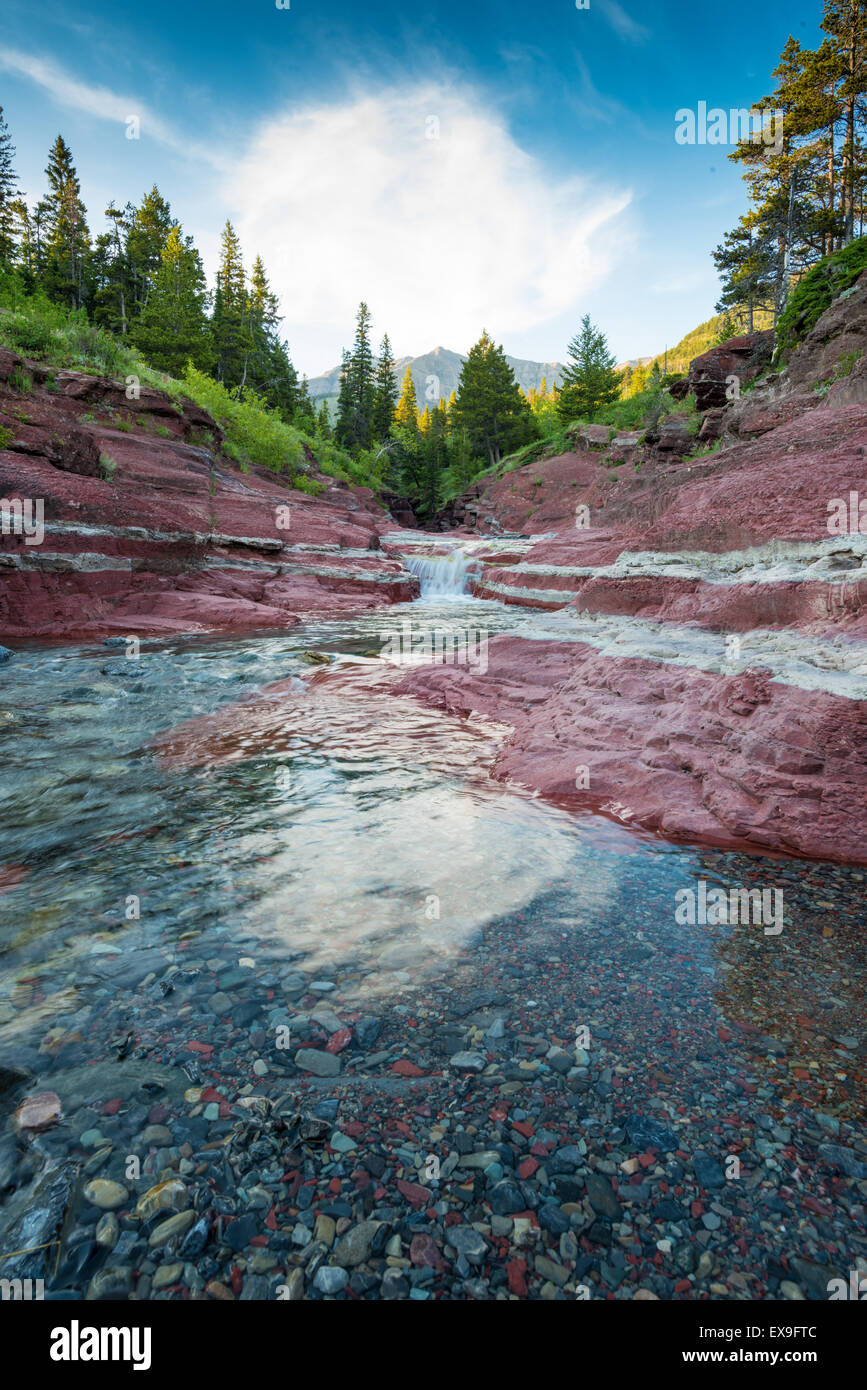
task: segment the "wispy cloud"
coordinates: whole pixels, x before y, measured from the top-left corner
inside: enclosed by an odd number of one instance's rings
[[[579,90],[568,92],[566,98],[577,113],[587,119],[608,124],[620,123],[634,131],[637,125],[636,118],[629,108],[617,99],[606,96],[595,85],[587,62],[579,52],[573,54],[579,77]]]
[[[141,139],[151,138],[189,159],[219,168],[225,166],[216,148],[191,141],[160,118],[143,102],[134,96],[119,94],[105,87],[90,85],[80,81],[52,61],[0,45],[0,69],[27,79],[43,89],[58,105],[88,114],[104,120],[124,125],[133,117],[138,119]]]
[[[291,344],[293,326],[304,326],[308,351],[323,354],[313,371],[333,365],[340,344],[348,342],[358,301],[369,300],[377,333],[387,329],[397,353],[422,351],[439,344],[465,351],[485,327],[498,338],[546,323],[572,306],[627,253],[631,234],[621,218],[632,197],[623,187],[598,188],[579,178],[556,179],[513,140],[502,117],[482,94],[451,81],[358,94],[340,103],[287,111],[262,125],[227,185],[226,196],[247,252],[262,255],[282,302]]]
[[[594,7],[598,7],[604,18],[613,30],[622,38],[635,43],[642,43],[650,37],[650,31],[632,18],[617,0],[594,0]]]

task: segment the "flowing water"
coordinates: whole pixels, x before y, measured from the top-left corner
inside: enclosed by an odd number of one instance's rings
[[[233,1000],[247,1000],[260,1023],[282,1017],[273,991],[288,973],[336,990],[345,1008],[399,1015],[461,979],[505,978],[528,1031],[543,1032],[562,1003],[602,1031],[622,1059],[601,1083],[602,1101],[627,1085],[634,1105],[661,1091],[653,1069],[669,1076],[664,1105],[694,1107],[704,1091],[710,1129],[744,1076],[770,1115],[830,1113],[838,1128],[856,1117],[862,1097],[858,1013],[864,997],[863,874],[845,868],[674,847],[641,832],[540,800],[490,779],[487,771],[503,732],[481,720],[458,720],[366,682],[384,643],[406,623],[454,633],[471,626],[493,635],[537,620],[529,610],[473,599],[464,592],[470,563],[462,556],[408,560],[423,582],[420,601],[359,617],[308,623],[285,634],[144,642],[137,662],[105,646],[24,647],[0,671],[0,726],[4,730],[0,819],[0,1065],[27,1067],[63,1095],[63,1074],[103,1060],[130,1029],[138,1056],[172,1064],[188,1036],[210,1036],[208,1000],[244,959]],[[676,893],[702,883],[784,887],[786,929],[773,937],[754,925],[687,925],[675,919]],[[159,982],[173,963],[188,972],[189,988],[164,998]],[[322,678],[303,653],[325,655],[350,684]],[[235,1046],[223,1055],[226,1068],[249,1076],[249,1057]],[[256,700],[257,691],[281,681],[281,698]],[[167,758],[164,738],[184,724]],[[724,1048],[720,1030],[741,1029]]]
[[[463,600],[469,592],[473,578],[478,574],[479,566],[464,547],[457,546],[446,554],[405,554],[401,557],[406,568],[419,577],[421,598],[424,601]]]

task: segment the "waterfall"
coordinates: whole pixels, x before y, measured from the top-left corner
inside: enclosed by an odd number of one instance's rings
[[[478,563],[474,563],[464,550],[457,548],[446,554],[403,554],[401,558],[407,569],[419,577],[422,599],[447,599],[468,595],[471,591],[471,584],[478,576]]]

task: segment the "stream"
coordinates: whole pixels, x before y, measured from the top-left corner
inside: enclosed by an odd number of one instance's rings
[[[381,1185],[403,1170],[417,1183],[441,1101],[423,1119],[426,1078],[451,1096],[450,1055],[466,1048],[488,1054],[495,1070],[473,1082],[482,1108],[452,1125],[481,1135],[499,1086],[536,1128],[596,1152],[602,1172],[628,1158],[629,1117],[645,1117],[636,1152],[660,1126],[678,1133],[637,1199],[613,1245],[579,1247],[571,1277],[625,1292],[634,1268],[662,1281],[666,1297],[684,1277],[729,1297],[767,1296],[787,1275],[782,1256],[802,1258],[830,1278],[864,1255],[863,1046],[859,1039],[865,976],[863,873],[855,868],[681,847],[588,813],[577,813],[492,780],[487,772],[504,731],[362,685],[348,694],[317,680],[311,652],[335,671],[368,666],[406,623],[444,633],[513,631],[545,615],[468,596],[471,559],[407,557],[423,584],[420,600],[356,617],[307,622],[284,633],[143,641],[137,661],[116,645],[22,646],[0,672],[0,1111],[0,1256],[20,1234],[23,1209],[42,1213],[46,1252],[8,1261],[5,1273],[36,1274],[75,1296],[138,1276],[138,1298],[201,1289],[240,1263],[246,1297],[271,1297],[325,1198],[296,1202],[273,1163],[261,1161],[256,1178],[279,1213],[268,1260],[224,1239],[225,1223],[260,1212],[248,1180],[234,1188],[213,1178],[209,1149],[232,1134],[236,1097],[343,1096],[359,1124],[371,1123],[365,1105],[388,1106],[413,1134],[393,1137]],[[137,1221],[123,1208],[115,1244],[94,1238],[107,1206],[82,1198],[80,1181],[122,1177],[129,1153],[143,1161],[130,1201],[171,1172],[190,1182],[197,1229],[216,1231],[206,1252],[189,1245],[189,1222],[162,1256],[140,1250]],[[275,682],[291,682],[287,711],[214,761],[165,759],[159,741],[175,726],[212,717]],[[678,892],[747,886],[783,888],[783,930],[677,920]],[[656,1200],[681,1201],[695,1153],[719,1164],[737,1153],[744,1175],[724,1193],[714,1177],[702,1211],[655,1231],[649,1214]],[[358,1215],[345,1194],[364,1158],[365,1140],[343,1126],[343,1142],[297,1165],[306,1183],[323,1182],[339,1218]],[[18,1144],[5,1121],[20,1099],[19,1070],[61,1099],[62,1120]],[[83,1175],[65,1196],[63,1236],[57,1201],[40,1196],[41,1165],[74,1162]],[[341,1070],[307,1073],[293,1061],[296,1047],[326,1048]],[[413,1297],[428,1297],[432,1281],[398,1265]],[[475,1287],[450,1296],[482,1296],[478,1263],[463,1275]],[[319,1274],[307,1264],[311,1297],[332,1291]],[[501,1116],[485,1145],[494,1151],[508,1132]],[[580,1044],[568,1081],[558,1054]],[[490,1183],[510,1178],[494,1152]],[[506,1287],[488,1271],[486,1289]],[[382,1296],[375,1282],[357,1296]]]

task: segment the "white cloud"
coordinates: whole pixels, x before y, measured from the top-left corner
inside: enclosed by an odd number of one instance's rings
[[[285,331],[299,365],[313,375],[335,364],[341,344],[349,346],[357,303],[366,298],[373,314],[375,335],[388,331],[396,354],[421,352],[440,344],[465,352],[485,326],[498,341],[547,322],[572,308],[625,254],[632,240],[622,215],[632,199],[627,189],[594,187],[584,178],[556,179],[516,144],[493,105],[468,89],[434,81],[426,88],[397,88],[285,113],[263,125],[234,169],[224,192],[248,260],[260,253],[282,302]],[[439,138],[428,138],[431,116],[439,120]]]
[[[219,161],[212,148],[200,146],[176,132],[137,98],[116,93],[107,88],[89,85],[76,79],[53,62],[0,45],[0,69],[27,78],[43,89],[59,105],[119,124],[125,124],[133,116],[139,121],[140,138],[151,138],[192,160],[218,166]]]

